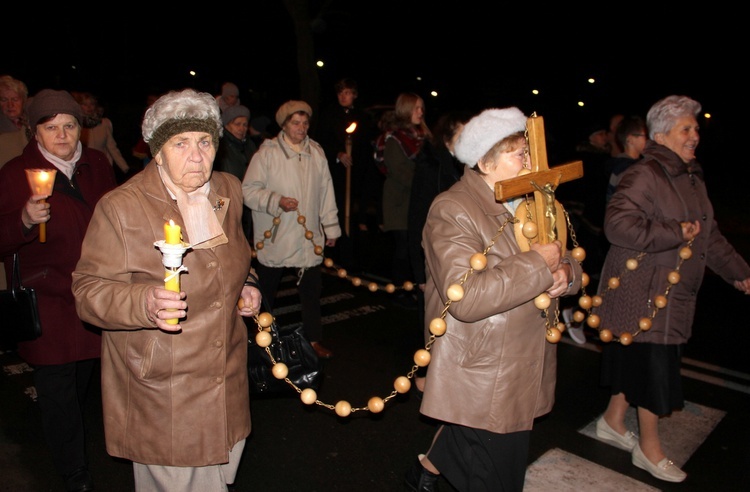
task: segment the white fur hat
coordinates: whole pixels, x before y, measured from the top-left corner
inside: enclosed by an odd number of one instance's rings
[[[525,130],[527,118],[516,106],[502,109],[488,109],[471,119],[464,127],[453,149],[458,160],[473,168],[481,158],[499,141],[514,133]]]

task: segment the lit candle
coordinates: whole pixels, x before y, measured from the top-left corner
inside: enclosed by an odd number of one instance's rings
[[[53,188],[56,175],[56,169],[26,169],[27,179],[31,188],[32,194],[42,195],[51,195]],[[46,222],[44,222],[39,224],[39,239],[41,243],[46,243]],[[45,203],[46,199],[41,199],[38,203]]]
[[[357,129],[357,123],[353,122],[345,130],[346,133],[345,148],[346,153],[350,158],[352,154],[352,133]]]
[[[180,226],[175,224],[171,218],[169,222],[164,224],[165,243],[168,245],[181,245],[181,230]],[[179,267],[174,268],[170,267],[166,267],[165,272],[165,289],[174,292],[180,292],[180,271]],[[175,318],[164,320],[169,324],[174,325],[178,324],[179,319]],[[177,311],[173,307],[166,310],[169,311]]]
[[[169,223],[165,223],[164,227],[165,239],[166,244],[172,244],[174,245],[181,244],[181,230],[180,226],[176,225],[173,220],[170,219]]]
[[[171,291],[180,293],[180,278],[179,269],[175,269],[165,268],[165,289]],[[174,318],[164,320],[169,324],[174,325],[178,324],[179,319],[175,318]],[[169,308],[165,311],[177,311],[173,308]]]

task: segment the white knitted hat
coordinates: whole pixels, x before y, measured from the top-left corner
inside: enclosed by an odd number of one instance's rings
[[[471,119],[463,128],[455,145],[454,151],[457,159],[470,167],[474,167],[477,163],[497,142],[514,133],[525,130],[527,118],[516,106],[502,109],[488,109]]]

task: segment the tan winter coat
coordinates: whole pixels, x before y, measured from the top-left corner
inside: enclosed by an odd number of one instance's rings
[[[339,238],[341,234],[331,175],[324,152],[318,143],[308,137],[300,144],[301,152],[294,151],[283,138],[283,130],[275,138],[265,140],[252,158],[245,175],[242,186],[245,205],[252,210],[254,244],[264,242],[263,248],[257,251],[258,262],[269,267],[288,267],[305,268],[322,264],[322,256],[315,254],[315,245],[324,247],[326,238]],[[279,206],[279,201],[284,196],[298,199],[298,212],[284,212]],[[305,239],[305,228],[313,232],[312,240]],[[273,227],[273,221],[278,215],[281,221],[277,229]],[[298,223],[299,216],[305,216],[305,227]],[[266,231],[274,232],[271,238],[263,238]]]
[[[549,412],[553,406],[556,375],[556,346],[546,341],[545,321],[540,310],[533,304],[534,298],[553,285],[553,277],[541,256],[534,251],[521,252],[510,222],[487,253],[487,268],[468,276],[464,284],[465,298],[451,304],[446,316],[447,332],[436,340],[432,348],[421,412],[427,416],[448,422],[499,433],[506,433],[532,429],[533,419]],[[495,201],[493,190],[472,170],[466,169],[461,180],[433,201],[422,235],[427,264],[426,305],[425,322],[428,328],[431,320],[441,315],[449,285],[458,283],[469,270],[471,256],[487,247],[510,214],[504,205]],[[566,294],[575,293],[580,287],[581,267],[567,256],[573,268],[574,279]],[[555,300],[548,310],[553,314],[557,304]]]
[[[98,202],[83,244],[81,258],[73,275],[73,290],[79,315],[84,320],[103,328],[102,369],[103,411],[107,451],[111,455],[142,463],[175,466],[201,466],[228,462],[228,451],[238,442],[248,436],[251,430],[247,368],[247,327],[236,306],[250,267],[251,252],[241,226],[242,200],[240,183],[235,176],[218,172],[212,174],[209,197],[229,242],[211,249],[189,249],[182,260],[188,271],[181,274],[181,289],[187,293],[187,318],[181,322],[182,331],[175,333],[161,331],[146,317],[144,297],[148,286],[165,284],[162,255],[153,243],[164,238],[164,224],[172,219],[182,227],[184,242],[191,242],[176,203],[171,199],[153,163]]]

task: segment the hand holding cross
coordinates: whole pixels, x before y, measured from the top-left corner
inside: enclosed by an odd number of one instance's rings
[[[539,218],[544,216],[545,220],[534,219],[538,222],[538,233],[535,239],[542,244],[546,244],[560,238],[564,250],[565,243],[564,234],[565,229],[564,222],[561,227],[558,222],[563,214],[562,207],[555,199],[554,192],[561,183],[581,178],[583,174],[583,161],[575,161],[551,168],[548,167],[544,131],[543,118],[533,113],[527,120],[527,136],[531,161],[531,172],[517,177],[501,181],[495,183],[495,198],[499,201],[517,197],[532,192],[534,193],[534,217]],[[520,226],[515,233],[523,250],[527,250],[529,242],[535,242],[534,237],[524,242],[519,237],[519,231],[524,226]]]

